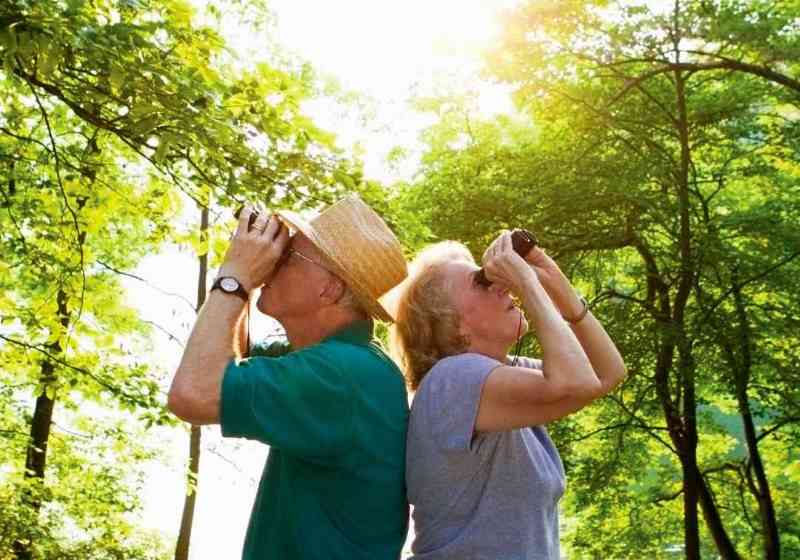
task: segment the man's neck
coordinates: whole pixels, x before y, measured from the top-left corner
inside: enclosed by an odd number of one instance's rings
[[[346,327],[361,318],[353,314],[337,312],[327,313],[323,311],[318,315],[293,318],[285,318],[281,321],[292,349],[297,350],[317,343]]]

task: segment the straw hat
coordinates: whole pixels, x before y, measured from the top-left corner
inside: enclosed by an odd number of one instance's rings
[[[354,193],[336,202],[310,221],[306,221],[295,212],[281,210],[276,213],[283,221],[303,234],[321,251],[333,266],[334,271],[350,287],[358,301],[371,316],[390,322],[394,319],[378,299],[407,277],[407,265],[399,242],[383,220]]]

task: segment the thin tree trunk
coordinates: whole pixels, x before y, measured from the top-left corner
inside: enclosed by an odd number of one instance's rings
[[[681,148],[680,167],[677,178],[680,227],[679,239],[680,261],[680,278],[673,308],[673,323],[678,330],[679,376],[682,398],[682,447],[678,447],[684,478],[684,512],[685,550],[687,559],[700,559],[700,549],[698,503],[702,507],[704,519],[720,555],[727,560],[738,560],[739,556],[725,528],[711,492],[701,474],[697,461],[698,436],[696,410],[696,382],[692,343],[686,337],[684,312],[695,280],[696,268],[692,249],[689,186],[691,157],[685,87],[687,78],[677,69],[675,75],[676,98],[678,111],[676,125]],[[676,0],[676,18],[678,9]]]
[[[48,445],[55,401],[55,394],[51,392],[56,380],[55,367],[52,361],[46,359],[41,366],[40,383],[43,388],[42,394],[37,397],[33,417],[31,422],[30,437],[26,452],[25,471],[24,476],[29,482],[30,486],[24,490],[23,503],[33,511],[34,518],[38,518],[42,503],[41,493],[44,486]],[[64,333],[68,329],[69,322],[67,294],[59,288],[57,299],[59,321]],[[33,539],[17,539],[13,545],[14,553],[19,560],[28,560],[32,559]],[[47,345],[50,353],[57,356],[63,351],[59,340]]]
[[[189,472],[187,478],[187,489],[181,521],[181,525],[175,552],[175,560],[188,560],[189,549],[196,501],[196,493],[198,481],[201,435],[201,430],[200,426],[192,426],[190,438],[190,451]]]
[[[755,488],[750,480],[748,480],[750,488],[758,503],[764,543],[764,559],[769,560],[776,560],[780,558],[780,542],[777,521],[769,484],[758,448],[756,432],[746,393],[738,397],[740,411],[744,427],[749,459],[748,464],[755,474],[756,482]]]
[[[187,484],[187,489],[181,521],[181,525],[175,552],[175,560],[188,560],[189,550],[196,499],[198,480],[200,454],[201,450],[201,426],[192,426],[190,439],[189,468]],[[204,303],[206,295],[207,273],[207,251],[199,256],[199,272],[197,288],[196,310],[199,311]],[[201,222],[200,229],[202,238],[206,236],[208,227],[209,214],[208,205],[201,208]]]
[[[678,112],[676,125],[681,148],[680,167],[677,174],[677,192],[680,226],[679,236],[680,278],[673,308],[673,324],[677,331],[679,358],[679,382],[683,398],[681,447],[678,448],[684,477],[684,529],[686,559],[698,560],[700,556],[698,501],[699,496],[696,453],[697,449],[696,407],[694,369],[691,354],[691,344],[686,340],[684,311],[694,282],[694,266],[691,243],[691,233],[689,207],[689,172],[691,160],[684,74],[675,70],[676,99]],[[676,56],[679,56],[677,24],[679,2],[675,0]]]
[[[739,560],[741,557],[736,549],[725,528],[718,508],[708,485],[699,470],[695,472],[698,479],[699,501],[703,514],[706,525],[715,543],[717,550],[722,558],[726,560]]]
[[[780,542],[776,516],[770,488],[758,447],[758,440],[747,393],[752,367],[752,359],[750,350],[751,342],[749,323],[736,272],[733,273],[733,294],[739,321],[739,342],[742,358],[737,366],[732,347],[729,352],[732,370],[735,380],[737,402],[743,425],[748,453],[748,467],[755,475],[755,483],[747,472],[748,485],[758,504],[764,545],[764,559],[769,560],[777,560],[780,556]]]
[[[686,355],[692,351],[688,349],[679,351],[679,378],[682,385],[683,403],[683,435],[682,442],[683,446],[680,450],[680,456],[683,474],[684,523],[686,552],[686,558],[700,558],[698,505],[699,501],[701,480],[697,463],[697,447],[698,441],[696,419],[696,406],[694,368],[690,362],[692,357]]]

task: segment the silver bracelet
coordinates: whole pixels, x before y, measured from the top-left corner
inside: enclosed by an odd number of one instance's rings
[[[580,300],[583,306],[582,310],[577,317],[573,318],[567,317],[562,314],[562,318],[569,324],[574,325],[578,323],[585,318],[588,313],[589,309],[587,300],[583,297],[580,297]]]

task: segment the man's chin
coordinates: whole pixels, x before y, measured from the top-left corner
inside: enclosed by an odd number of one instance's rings
[[[269,300],[266,296],[267,285],[261,288],[261,293],[256,303],[256,309],[260,312],[264,314],[272,316],[273,314],[269,307]]]

